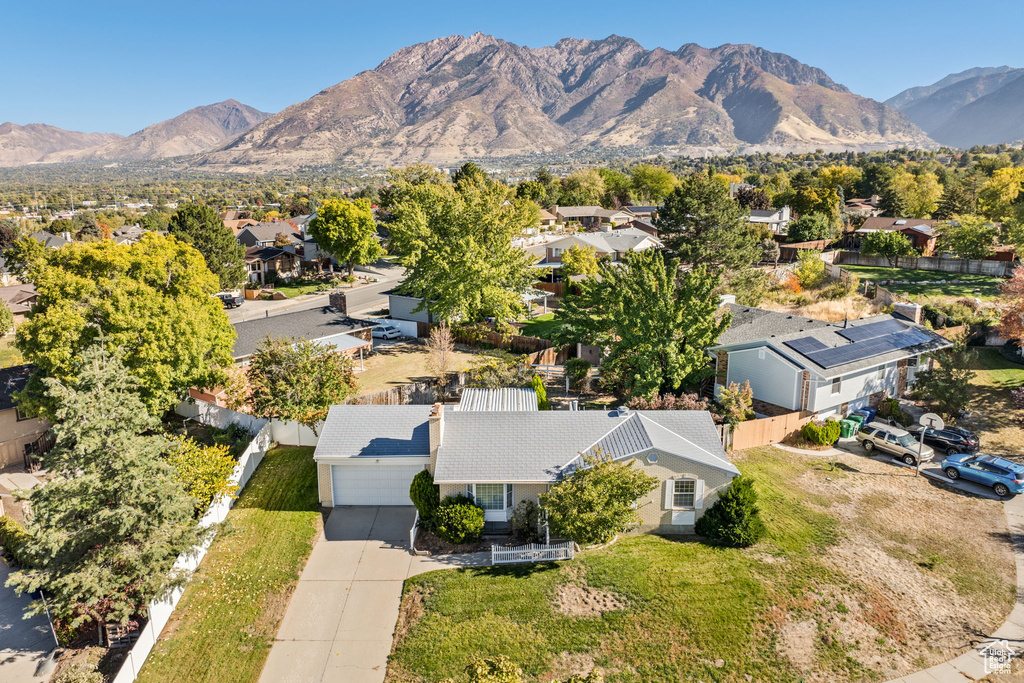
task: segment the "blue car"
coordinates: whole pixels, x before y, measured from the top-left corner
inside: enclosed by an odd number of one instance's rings
[[[942,463],[942,468],[949,479],[956,480],[961,478],[979,483],[991,487],[996,494],[1001,497],[1024,492],[1024,466],[996,456],[986,455],[957,454],[947,457]]]

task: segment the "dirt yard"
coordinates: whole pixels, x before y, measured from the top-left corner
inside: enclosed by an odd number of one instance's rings
[[[851,583],[842,593],[828,587],[819,594],[792,597],[801,609],[780,607],[778,648],[795,666],[806,671],[809,682],[830,680],[813,673],[823,640],[839,644],[840,650],[886,680],[931,666],[959,655],[1002,623],[1013,605],[1016,578],[1007,525],[1001,504],[948,491],[912,474],[866,457],[843,453],[833,465],[816,455],[787,454],[781,457],[807,460],[813,466],[793,470],[792,484],[808,506],[838,519],[842,538],[824,551],[821,558],[826,567]],[[733,458],[744,471],[747,453]],[[750,455],[763,458],[767,449],[758,449]]]
[[[359,395],[366,395],[401,385],[425,381],[434,378],[427,368],[428,352],[425,346],[414,342],[378,347],[375,353],[364,361],[365,370],[356,374],[359,385]],[[475,354],[457,350],[453,354],[455,366],[453,370],[463,370]]]

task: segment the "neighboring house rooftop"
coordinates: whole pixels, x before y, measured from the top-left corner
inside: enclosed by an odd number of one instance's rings
[[[622,207],[627,211],[636,215],[643,214],[649,214],[657,212],[661,210],[663,206],[657,205],[630,205]]]
[[[30,238],[39,242],[46,247],[53,248],[58,248],[70,243],[62,237],[53,234],[46,231],[40,231],[30,235]]]
[[[927,234],[931,234],[933,228],[939,221],[931,219],[898,218],[882,217],[870,217],[865,219],[864,223],[858,228],[857,232],[890,231],[897,231],[911,228],[915,228]],[[928,228],[927,232],[920,228]]]
[[[15,285],[4,287],[0,287],[0,298],[14,314],[23,314],[28,312],[38,295],[34,285],[28,284],[23,285]]]
[[[247,247],[245,250],[245,262],[264,261],[270,261],[285,255],[294,256],[292,253],[276,247]]]
[[[23,389],[29,377],[35,368],[31,365],[27,364],[0,369],[0,411],[6,411],[14,408],[15,404],[12,396],[17,392]]]
[[[372,342],[364,340],[364,339],[344,333],[341,333],[313,340],[314,344],[321,346],[328,346],[332,347],[337,351],[344,351],[361,347],[372,346]]]
[[[496,389],[468,388],[463,390],[459,405],[455,407],[455,411],[539,411],[537,392],[531,388],[517,388],[507,387]]]
[[[274,242],[279,234],[284,234],[288,239],[290,243],[302,243],[302,236],[296,232],[296,228],[286,221],[278,222],[262,222],[254,225],[250,225],[239,231],[239,236],[247,231],[252,234],[255,239],[260,242]]]
[[[949,347],[952,343],[940,335],[919,325],[897,319],[891,315],[880,315],[861,319],[832,323],[729,304],[730,311],[734,311],[734,323],[713,348],[763,341],[767,342],[778,352],[801,366],[827,378],[845,374]]]
[[[314,457],[320,456],[339,457],[367,457],[371,458],[425,456],[430,454],[430,440],[428,422],[433,405],[344,405],[331,407],[320,434]],[[345,419],[338,419],[343,414]]]
[[[593,247],[598,251],[604,253],[627,252],[633,250],[646,241],[651,241],[657,246],[662,246],[662,242],[646,232],[637,228],[625,228],[617,230],[602,232],[584,233],[570,236],[548,243],[548,247],[557,248],[560,243],[574,240],[582,242]]]
[[[261,341],[268,337],[318,340],[341,334],[349,334],[374,327],[374,322],[357,319],[342,315],[329,306],[239,322],[234,325],[237,336],[231,355],[237,360],[245,359],[254,352]]]
[[[434,475],[436,482],[553,482],[579,465],[579,454],[600,449],[607,457],[622,458],[655,449],[734,474],[740,473],[724,453],[718,432],[709,413],[705,411],[630,411],[626,416],[614,411],[576,411],[494,412],[453,411],[445,413],[442,443],[438,451]]]

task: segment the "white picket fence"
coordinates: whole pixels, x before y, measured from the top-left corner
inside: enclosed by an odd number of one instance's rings
[[[233,422],[242,424],[251,432],[255,432],[255,437],[240,457],[231,478],[232,482],[237,483],[239,495],[272,443],[271,425],[269,421],[199,401],[181,403],[175,411],[182,415],[194,419],[204,424],[222,429]],[[133,683],[182,595],[184,588],[174,591],[163,599],[151,602],[148,606],[149,620],[136,641],[128,652],[120,670],[112,683]],[[210,534],[204,544],[180,556],[175,563],[175,569],[191,574],[199,566],[216,534]],[[212,504],[199,523],[204,527],[223,522],[236,498],[220,498]]]
[[[520,546],[508,547],[493,545],[491,549],[492,561],[493,565],[526,562],[554,561],[561,560],[570,560],[574,558],[575,544],[571,541],[551,544],[529,544]]]

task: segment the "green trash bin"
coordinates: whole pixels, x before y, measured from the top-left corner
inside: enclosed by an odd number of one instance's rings
[[[856,424],[858,429],[863,423],[865,416],[857,414],[851,414],[844,419],[854,421]]]
[[[841,435],[840,433],[841,438],[848,438],[853,437],[858,427],[858,422],[848,419],[844,419],[840,421]]]

